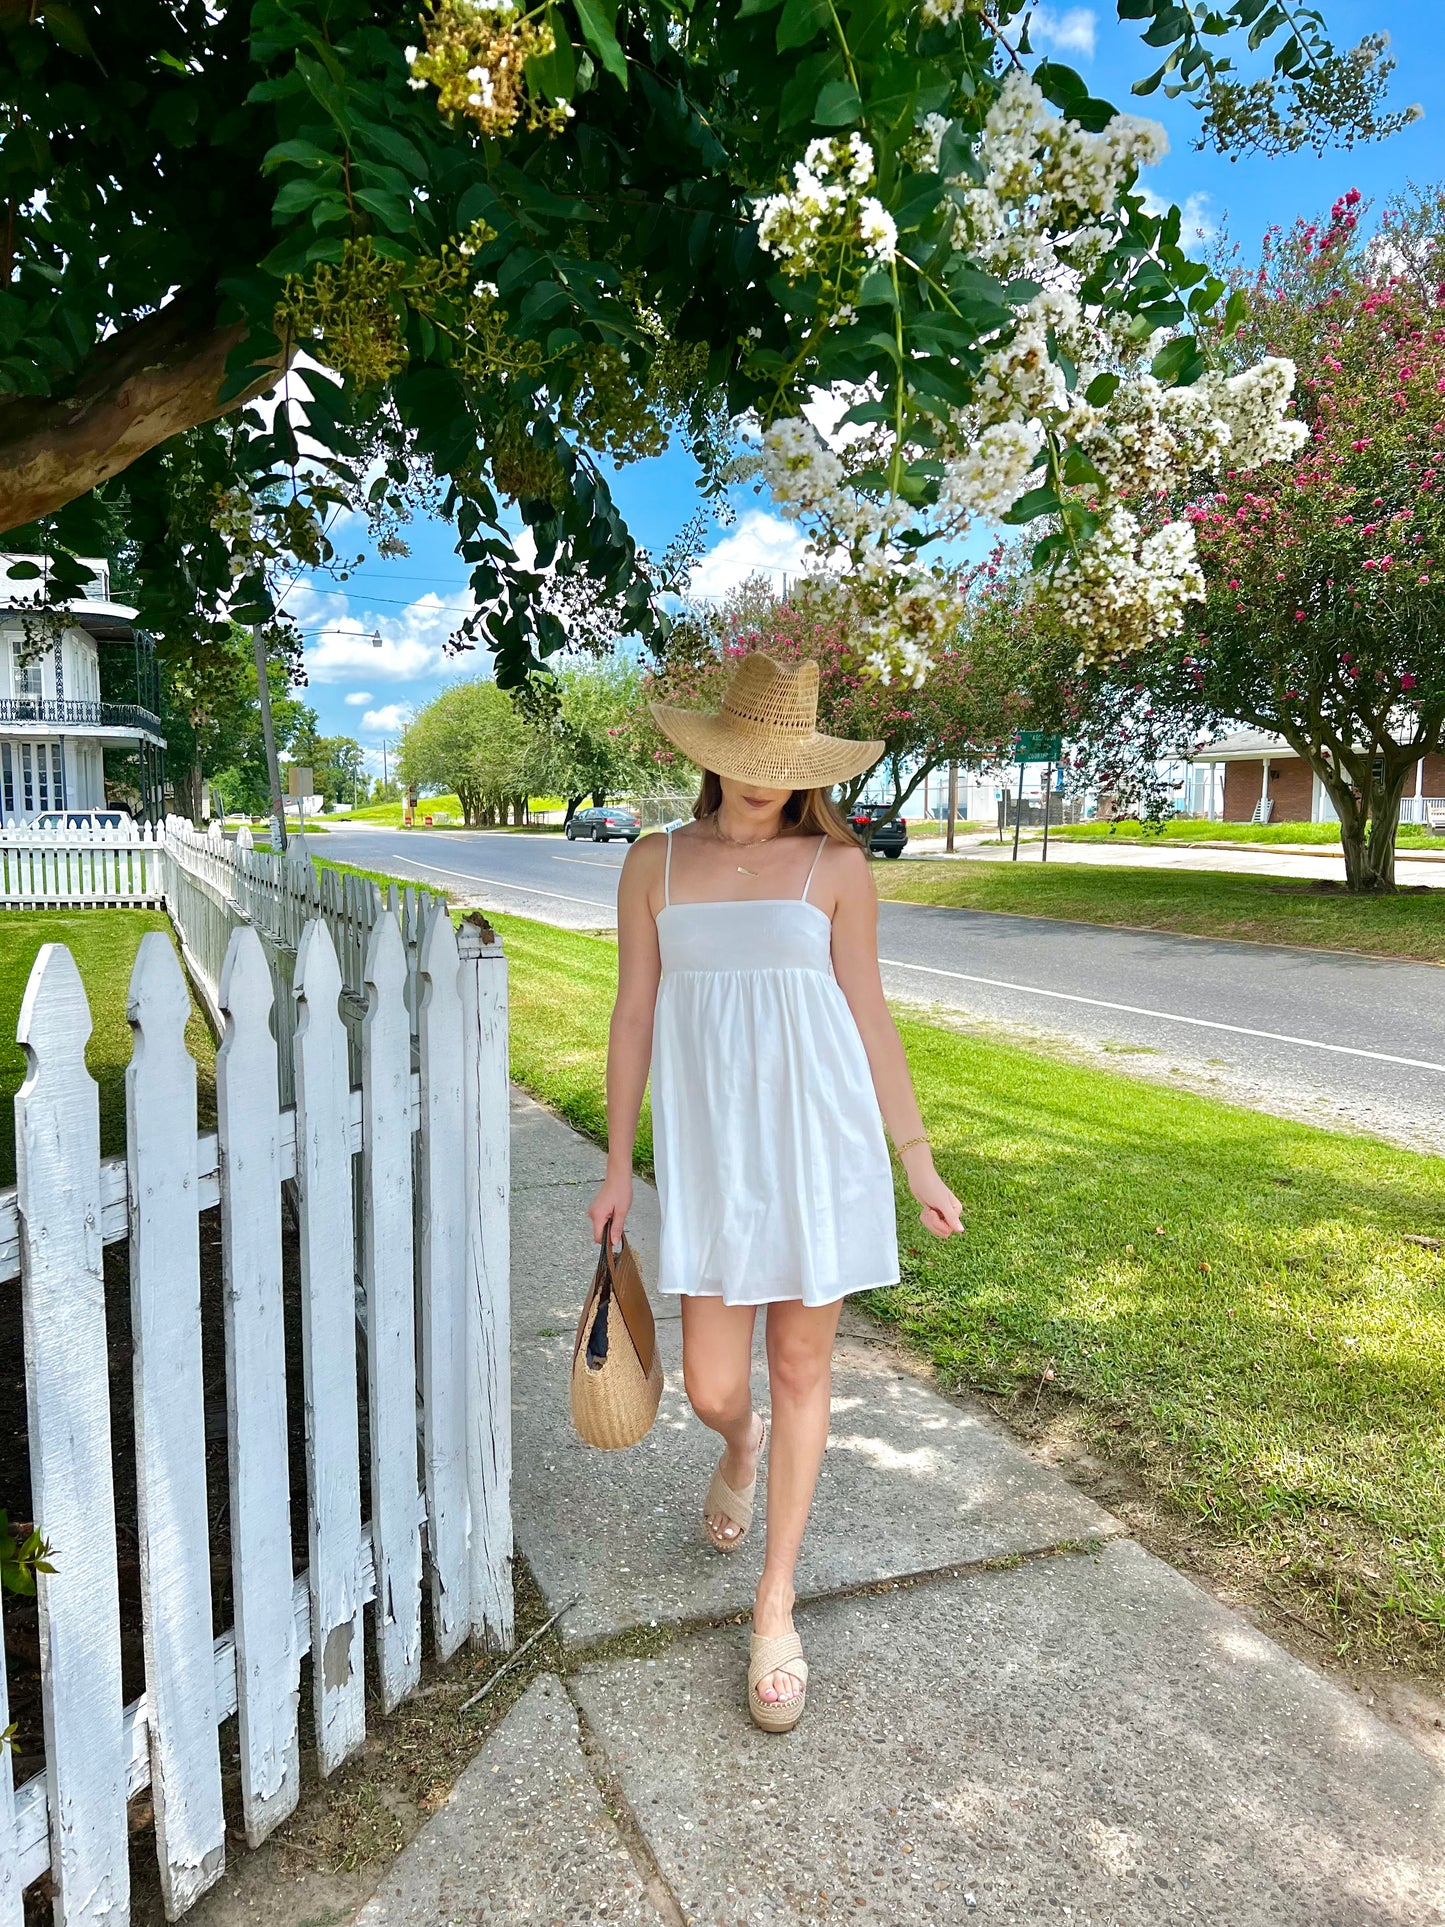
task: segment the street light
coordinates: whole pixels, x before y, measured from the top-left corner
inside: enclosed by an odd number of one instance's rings
[[[384,645],[378,629],[374,631],[370,641],[373,648],[379,649]]]

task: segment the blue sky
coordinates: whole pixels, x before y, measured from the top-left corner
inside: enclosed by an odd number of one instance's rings
[[[1036,12],[1035,48],[1079,69],[1095,94],[1164,122],[1172,151],[1147,177],[1149,190],[1185,209],[1186,226],[1210,240],[1223,228],[1251,259],[1269,225],[1325,210],[1337,194],[1354,185],[1377,202],[1412,180],[1423,184],[1445,176],[1445,12],[1438,0],[1318,0],[1337,46],[1352,44],[1368,32],[1388,30],[1395,59],[1392,105],[1421,104],[1425,118],[1387,142],[1346,152],[1236,162],[1192,148],[1196,117],[1185,102],[1130,99],[1130,83],[1149,70],[1151,51],[1140,44],[1136,26],[1115,20],[1112,0],[1089,4],[1055,0]],[[442,645],[469,602],[466,570],[454,554],[448,526],[419,518],[405,532],[412,554],[391,562],[369,555],[345,584],[311,577],[295,585],[288,602],[305,632],[310,701],[325,732],[356,736],[379,772],[382,738],[394,741],[411,710],[430,699],[446,681],[486,666],[479,652],[446,659]],[[802,544],[761,497],[740,493],[731,528],[714,528],[694,586],[700,593],[717,593],[756,570],[796,573]],[[695,469],[680,448],[616,474],[615,494],[639,541],[661,552],[699,503]],[[357,518],[337,531],[338,548],[356,554],[364,545],[364,524]]]

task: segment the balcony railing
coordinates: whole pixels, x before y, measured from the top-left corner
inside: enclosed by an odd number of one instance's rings
[[[59,700],[24,695],[0,699],[0,726],[18,723],[38,723],[66,729],[107,727],[126,729],[161,736],[161,722],[155,714],[140,706],[83,700]]]

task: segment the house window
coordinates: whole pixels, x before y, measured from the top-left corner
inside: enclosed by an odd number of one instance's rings
[[[35,814],[33,757],[31,743],[25,742],[19,745],[22,779],[23,801],[23,813],[28,816]]]
[[[3,786],[3,813],[7,821],[13,816],[15,807],[14,792],[14,768],[11,744],[7,742],[0,744],[0,786]]]
[[[39,659],[27,659],[23,642],[17,639],[13,645],[14,665],[14,691],[17,696],[29,695],[40,696],[42,692],[42,673]]]
[[[63,745],[59,743],[51,744],[51,772],[52,806],[58,810],[63,810],[66,806]]]

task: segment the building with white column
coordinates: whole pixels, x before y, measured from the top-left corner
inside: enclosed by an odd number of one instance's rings
[[[136,751],[142,815],[157,817],[162,809],[164,736],[155,710],[154,667],[150,642],[134,627],[135,610],[110,599],[109,564],[99,559],[83,559],[91,574],[84,596],[52,614],[39,605],[45,578],[12,573],[18,563],[46,567],[39,556],[0,555],[0,819],[21,822],[59,809],[94,809],[106,807],[106,750]],[[100,649],[113,646],[123,649],[134,668],[135,702],[105,701],[101,696]]]

